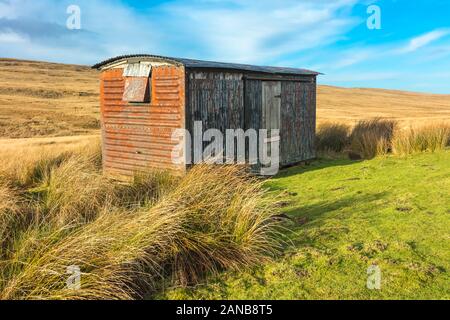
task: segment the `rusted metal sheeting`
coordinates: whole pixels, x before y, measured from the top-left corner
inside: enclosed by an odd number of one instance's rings
[[[183,165],[173,164],[172,151],[176,144],[172,139],[173,132],[179,128],[184,128],[184,67],[167,66],[153,67],[151,80],[151,101],[147,103],[132,103],[123,100],[127,78],[123,76],[123,68],[108,70],[102,73],[101,98],[102,128],[103,134],[103,159],[105,171],[116,176],[132,176],[138,172],[154,169],[167,169],[179,172],[185,169]],[[131,101],[137,101],[135,96]],[[130,79],[141,79],[135,77]]]
[[[140,63],[134,63],[132,64],[128,64],[125,68],[123,74],[124,77],[143,77],[147,78],[150,76],[151,70],[151,65],[147,63],[148,64]]]
[[[149,93],[148,89],[149,83],[149,77],[126,77],[125,84],[125,89],[123,96],[123,100],[127,102],[133,102],[142,103],[149,99]]]

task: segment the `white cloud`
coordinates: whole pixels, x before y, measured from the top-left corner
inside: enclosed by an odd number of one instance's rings
[[[2,43],[11,44],[15,44],[27,42],[27,38],[15,32],[11,31],[8,31],[4,32],[0,32],[0,44]]]
[[[374,58],[374,50],[369,48],[365,49],[359,48],[360,49],[355,49],[348,51],[343,52],[341,56],[334,58],[330,67],[333,69],[338,69],[347,68],[354,65],[361,63]]]
[[[74,1],[68,0],[59,1],[53,0],[0,0],[1,12],[7,12],[7,20],[3,19],[3,25],[19,34],[28,36],[30,44],[30,51],[45,52],[45,47],[49,48],[48,52],[34,59],[59,59],[62,55],[64,62],[92,63],[97,60],[120,54],[133,53],[150,53],[216,60],[266,64],[276,64],[302,51],[327,45],[344,37],[345,33],[359,22],[350,15],[350,9],[359,1],[355,0],[339,0],[331,2],[326,0],[290,0],[272,1],[232,0],[226,1],[204,0],[194,0],[189,2],[177,0],[145,10],[135,10],[116,0],[94,1],[80,0],[76,3],[81,7],[83,32],[70,32],[64,28],[67,17],[65,8]],[[17,52],[18,57],[25,55],[21,48],[0,47],[0,52],[11,53]],[[92,60],[93,55],[98,57]]]
[[[399,50],[400,53],[408,53],[416,51],[421,48],[426,46],[433,42],[438,40],[450,34],[450,30],[444,29],[440,29],[438,30],[434,30],[425,34],[421,35],[410,40],[408,45],[405,47]]]
[[[158,37],[151,19],[145,18],[143,14],[135,12],[118,1],[98,1],[78,0],[77,4],[81,7],[82,30],[67,30],[66,25],[67,16],[66,7],[74,2],[70,0],[57,1],[53,0],[42,0],[38,1],[26,0],[16,0],[4,1],[0,0],[0,8],[9,14],[0,16],[0,34],[4,35],[0,44],[0,52],[2,56],[70,63],[92,64],[110,56],[127,53],[146,52],[155,52],[162,41]],[[27,40],[26,46],[21,45],[18,35]],[[15,40],[15,45],[10,44]]]
[[[382,42],[370,41],[360,38],[357,43],[348,32],[358,26],[365,28],[365,11],[357,17],[355,8],[357,4],[373,4],[375,0],[258,0],[190,0],[174,0],[161,4],[154,4],[145,9],[134,9],[121,0],[106,0],[100,1],[76,0],[81,9],[83,30],[71,31],[66,28],[66,9],[74,0],[0,0],[0,56],[60,62],[91,64],[112,56],[131,53],[148,53],[224,61],[302,67],[320,71],[326,74],[321,80],[342,85],[347,83],[372,85],[385,84],[403,84],[407,77],[403,70],[428,71],[439,61],[439,70],[448,65],[449,43],[444,37],[450,35],[450,29],[437,29],[411,39],[390,42],[388,35]]]
[[[438,29],[415,37],[410,40],[408,46],[405,47],[404,42],[399,42],[383,43],[375,45],[367,45],[361,44],[357,45],[353,45],[351,49],[339,50],[339,51],[332,49],[333,53],[328,53],[329,55],[333,54],[333,60],[322,59],[327,62],[316,65],[313,69],[321,70],[327,73],[338,70],[343,69],[358,65],[375,65],[376,62],[389,62],[393,59],[402,59],[402,62],[407,61],[415,61],[416,63],[431,62],[435,60],[444,58],[450,55],[449,45],[431,46],[432,43],[450,34],[450,29]],[[416,53],[421,48],[426,51]]]
[[[346,15],[338,14],[341,9],[349,9],[357,2],[353,0],[345,0],[332,2],[326,1],[263,1],[233,1],[231,6],[218,8],[206,6],[205,1],[201,2],[197,1],[188,5],[181,1],[176,2],[164,7],[170,21],[175,21],[180,26],[179,32],[195,44],[200,45],[205,58],[226,60],[239,62],[258,63],[265,61],[274,61],[282,55],[293,54],[308,49],[328,44],[343,36],[345,32],[356,24],[356,20]]]

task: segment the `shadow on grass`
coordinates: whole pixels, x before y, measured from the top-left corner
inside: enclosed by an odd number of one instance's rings
[[[341,209],[354,207],[360,205],[358,204],[370,205],[370,203],[381,199],[387,196],[389,192],[380,192],[378,193],[364,194],[360,194],[348,196],[332,201],[322,201],[317,203],[300,206],[297,207],[284,212],[286,215],[293,217],[308,217],[312,221],[321,218],[324,214],[332,212],[341,210]]]
[[[275,178],[282,178],[289,177],[304,173],[311,172],[328,168],[333,167],[339,167],[353,165],[363,162],[364,161],[355,161],[347,159],[318,159],[312,161],[307,164],[300,164],[295,166],[284,168],[280,172]]]
[[[286,236],[292,241],[295,246],[300,246],[306,244],[311,244],[315,242],[316,238],[327,237],[349,232],[348,228],[346,223],[336,223],[335,227],[326,223],[328,219],[338,219],[355,218],[350,210],[344,210],[362,206],[371,207],[372,203],[384,198],[390,193],[386,192],[380,192],[378,193],[360,194],[347,196],[331,201],[322,201],[312,204],[301,205],[290,209],[283,213],[290,217],[292,224],[288,229],[290,230]],[[299,231],[301,235],[299,238]]]

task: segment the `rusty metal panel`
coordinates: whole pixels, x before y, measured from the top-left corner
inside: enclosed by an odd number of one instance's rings
[[[103,159],[105,172],[119,178],[124,177],[131,177],[135,173],[147,170],[169,170],[179,173],[185,172],[185,166],[173,164],[172,151],[176,145],[172,138],[174,131],[179,128],[184,128],[184,82],[184,67],[161,66],[152,68],[152,78],[136,77],[123,77],[124,69],[119,68],[103,71],[101,79],[101,108],[103,147]],[[143,98],[142,89],[147,85],[146,92],[153,91],[151,101],[140,103],[134,103]],[[125,95],[129,99],[124,99]]]
[[[150,94],[148,89],[149,87],[149,77],[126,77],[125,80],[125,86],[123,96],[123,101],[128,102],[142,103],[150,101]]]
[[[124,77],[146,77],[146,78],[150,77],[151,69],[151,64],[145,63],[134,63],[132,64],[128,64],[125,68],[123,74]]]

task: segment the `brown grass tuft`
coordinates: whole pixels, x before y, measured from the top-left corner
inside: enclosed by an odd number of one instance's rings
[[[275,230],[277,223],[272,217],[276,211],[276,201],[262,188],[262,182],[250,177],[242,167],[236,166],[225,166],[221,167],[205,165],[199,165],[191,170],[187,176],[183,179],[177,189],[156,208],[169,214],[173,212],[180,212],[186,219],[184,226],[183,236],[177,240],[176,250],[173,254],[173,272],[177,279],[182,285],[196,282],[206,273],[212,273],[222,269],[240,269],[254,266],[264,261],[274,254],[278,249]]]
[[[351,145],[350,147],[351,151],[356,153],[366,159],[370,159],[380,155],[384,155],[391,151],[392,147],[392,140],[397,123],[391,120],[377,119],[367,120],[358,122],[353,129],[350,137]]]
[[[39,210],[48,209],[47,215],[59,223],[49,223],[49,218],[35,217],[17,228],[8,250],[0,261],[0,299],[124,299],[141,298],[159,286],[159,282],[164,275],[171,274],[174,282],[185,285],[199,281],[204,275],[224,269],[243,269],[265,261],[275,254],[279,248],[279,239],[277,235],[277,221],[271,217],[277,209],[276,204],[262,187],[261,182],[249,176],[242,167],[230,166],[216,167],[204,165],[193,168],[181,181],[163,179],[158,175],[139,180],[126,191],[126,186],[108,189],[113,201],[95,197],[106,193],[94,181],[103,179],[93,173],[92,161],[73,156],[56,166],[52,166],[42,180],[47,187],[45,194],[45,205]],[[67,289],[67,268],[74,265],[79,266],[82,272],[80,291]],[[35,216],[40,216],[35,204],[28,208]],[[10,197],[9,191],[4,191],[6,197]],[[162,191],[169,185],[171,190]],[[84,185],[86,191],[78,190]]]
[[[349,136],[350,128],[348,125],[340,123],[334,123],[328,122],[319,125],[317,132],[317,150],[325,152],[341,152],[348,146],[349,142]]]
[[[433,152],[444,149],[448,146],[450,146],[450,125],[447,123],[433,123],[421,126],[417,126],[402,130],[397,131],[393,140],[393,153],[399,155],[407,155],[420,152]]]
[[[8,243],[15,233],[14,226],[17,217],[18,211],[19,200],[16,194],[9,186],[5,184],[0,182],[0,257],[3,256],[3,252],[7,243]]]

